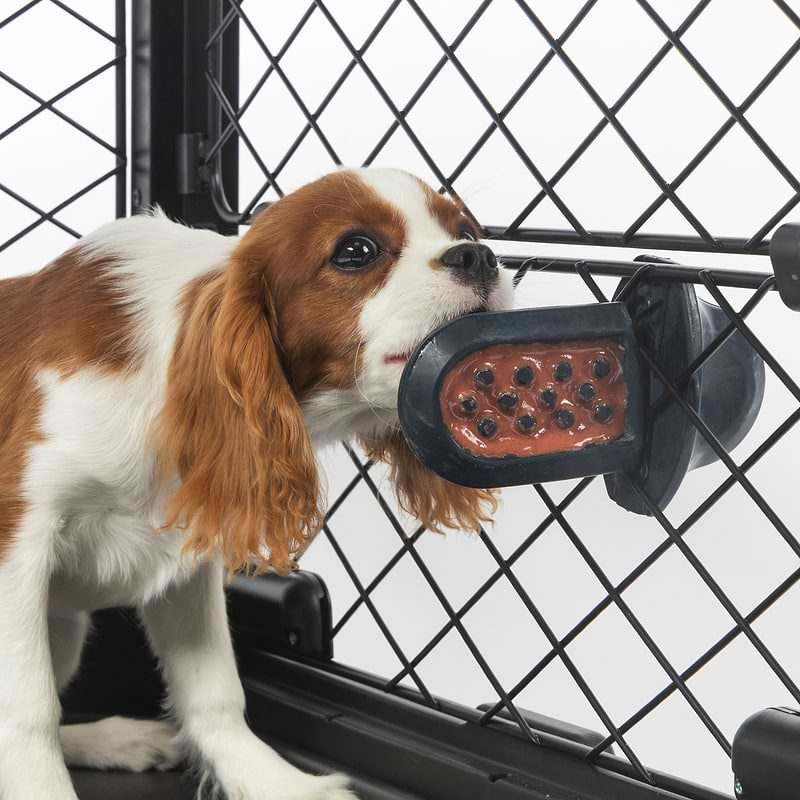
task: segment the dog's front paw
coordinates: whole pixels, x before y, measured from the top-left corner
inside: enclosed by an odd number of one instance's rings
[[[184,760],[184,754],[176,739],[177,734],[174,728],[164,721],[137,720],[120,717],[111,717],[96,722],[65,726],[60,729],[60,738],[67,765],[97,769],[115,769],[136,772],[173,769]]]

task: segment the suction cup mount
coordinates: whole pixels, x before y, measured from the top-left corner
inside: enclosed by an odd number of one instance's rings
[[[730,322],[725,312],[716,305],[697,298],[694,286],[684,283],[645,280],[640,282],[624,301],[633,321],[637,341],[663,374],[674,383],[699,358]],[[679,387],[682,395],[728,452],[742,441],[753,425],[761,407],[765,384],[764,362],[737,330]],[[648,406],[643,461],[633,476],[662,510],[671,501],[689,470],[711,464],[718,459],[712,448],[682,409],[668,398],[660,380],[653,375],[647,384]],[[605,481],[609,497],[628,510],[641,514],[650,513],[629,482],[618,475],[606,475]],[[668,259],[641,255],[636,261],[673,263]]]

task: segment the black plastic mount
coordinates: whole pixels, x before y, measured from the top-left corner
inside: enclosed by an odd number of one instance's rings
[[[331,664],[304,663],[247,648],[236,651],[247,698],[248,718],[254,729],[286,756],[304,768],[319,771],[339,769],[352,776],[357,795],[365,800],[590,800],[731,800],[727,796],[651,770],[656,786],[633,780],[629,762],[617,756],[603,754],[594,766],[585,760],[590,746],[564,736],[575,732],[557,724],[549,731],[537,730],[541,743],[537,746],[524,738],[515,724],[498,718],[485,727],[477,723],[480,712],[473,709],[475,723],[451,716],[446,708],[436,711],[412,700],[381,690],[377,677]],[[542,720],[535,715],[525,714],[532,724]],[[460,706],[461,715],[470,711]]]
[[[791,310],[800,311],[800,223],[786,223],[777,229],[771,239],[769,253],[776,279],[776,284],[782,300]]]
[[[643,403],[637,344],[627,310],[622,303],[598,303],[582,306],[569,306],[467,315],[441,327],[428,336],[409,359],[401,380],[398,403],[400,422],[411,447],[420,459],[441,476],[457,484],[474,487],[495,487],[558,480],[634,469],[638,465],[642,444],[642,415]],[[490,345],[507,344],[556,343],[600,338],[614,339],[624,346],[624,373],[628,391],[625,434],[616,441],[567,452],[527,457],[482,458],[472,455],[454,441],[443,423],[440,401],[442,383],[451,368],[467,355]]]
[[[732,766],[735,777],[735,795],[742,800],[796,800],[800,795],[800,711],[787,708],[768,708],[749,717],[738,730],[732,745]]]
[[[384,690],[385,679],[329,661],[315,632],[329,632],[327,593],[318,576],[300,570],[289,577],[237,578],[229,588],[230,615],[240,673],[246,691],[248,720],[254,731],[297,765],[312,772],[344,771],[354,778],[354,787],[360,800],[645,800],[731,800],[728,796],[652,770],[655,787],[634,780],[633,767],[624,759],[604,752],[593,765],[585,758],[600,734],[519,709],[539,737],[541,746],[526,740],[515,723],[503,719],[502,712],[487,725],[477,724],[483,712],[440,699],[438,710],[425,706],[417,693],[400,686],[391,695]],[[69,721],[114,714],[150,718],[160,714],[164,688],[140,626],[131,611],[107,610],[93,615],[94,635],[89,639],[82,669],[63,701]],[[190,780],[168,773],[82,772],[74,775],[81,798],[195,798],[197,789]],[[302,630],[302,649],[291,645],[291,630]]]
[[[732,451],[747,435],[760,412],[765,390],[765,369],[763,361],[739,331],[733,331],[732,322],[719,306],[699,299],[692,285],[644,279],[629,288],[624,280],[617,290],[618,296],[624,295],[640,347],[665,377],[678,384],[680,394],[728,451]],[[689,470],[715,462],[718,457],[687,415],[671,398],[659,379],[652,373],[646,389],[647,402],[645,446],[642,462],[635,479],[662,510],[671,501]],[[629,480],[619,475],[605,475],[609,497],[631,512],[647,515],[651,512]],[[659,263],[674,263],[667,259],[643,255],[636,260]],[[702,363],[696,370],[686,372],[689,365]]]
[[[303,769],[320,772],[342,770],[352,777],[358,796],[366,800],[658,800],[729,800],[718,793],[651,770],[656,786],[634,781],[631,764],[607,750],[593,765],[584,758],[603,735],[564,722],[521,710],[541,741],[539,746],[527,740],[516,724],[503,718],[502,712],[486,726],[477,723],[483,713],[440,699],[438,709],[427,708],[413,691],[399,687],[393,695],[385,692],[381,678],[326,660],[299,658],[280,631],[296,623],[293,613],[313,621],[312,628],[324,621],[327,602],[319,602],[326,589],[317,576],[300,570],[289,577],[239,578],[230,587],[230,617],[241,675],[247,698],[248,720],[256,732]],[[289,658],[266,650],[293,651]],[[272,621],[274,614],[283,621],[279,626]],[[288,607],[306,605],[305,611]]]
[[[322,578],[311,572],[298,571],[285,577],[272,574],[253,578],[236,576],[229,587],[229,611],[233,633],[239,644],[275,652],[319,659],[329,659],[333,657],[331,608],[328,593]]]

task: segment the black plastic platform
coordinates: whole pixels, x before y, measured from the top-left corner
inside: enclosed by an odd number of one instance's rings
[[[195,800],[197,786],[181,773],[168,773],[148,772],[144,773],[104,772],[85,770],[74,770],[71,774],[80,800],[147,800]]]
[[[388,695],[379,679],[328,660],[269,653],[251,632],[257,619],[278,613],[267,595],[262,604],[230,603],[232,630],[245,632],[236,638],[239,667],[246,694],[248,721],[254,731],[291,762],[311,773],[346,772],[360,800],[730,800],[727,796],[651,770],[656,786],[636,781],[627,760],[605,753],[592,765],[584,759],[592,744],[567,734],[562,723],[551,720],[554,726],[535,724],[540,746],[527,741],[516,725],[499,718],[487,725],[477,724],[482,712],[439,699],[440,711],[425,706],[403,689]],[[157,716],[163,690],[143,635],[130,612],[108,611],[95,616],[95,634],[87,646],[85,667],[64,698],[68,722],[116,713],[146,718]],[[80,800],[194,800],[197,788],[190,773],[134,773],[75,771],[73,775]]]

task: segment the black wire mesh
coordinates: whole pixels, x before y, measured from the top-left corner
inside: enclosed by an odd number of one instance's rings
[[[244,222],[263,198],[283,194],[279,179],[312,131],[334,167],[343,163],[323,123],[326,110],[353,72],[359,70],[393,119],[376,143],[363,152],[362,165],[372,165],[399,129],[405,134],[423,163],[444,190],[457,196],[459,178],[498,133],[540,188],[506,224],[484,219],[492,239],[578,243],[589,245],[639,246],[738,253],[766,253],[769,233],[800,203],[800,179],[746,115],[781,75],[800,50],[800,15],[784,0],[769,0],[794,31],[791,43],[741,102],[736,103],[685,43],[684,38],[711,4],[711,0],[700,0],[673,30],[648,0],[635,0],[664,41],[613,102],[607,102],[565,47],[597,5],[597,0],[587,0],[557,36],[525,0],[515,0],[527,25],[547,44],[548,50],[500,108],[496,108],[457,54],[459,48],[497,0],[481,1],[449,43],[417,0],[392,0],[361,42],[354,42],[325,1],[314,0],[301,15],[280,48],[274,54],[239,0],[221,0],[220,20],[208,42],[210,52],[220,46],[220,38],[229,24],[240,23],[268,65],[244,99],[225,97],[217,69],[218,60],[210,59],[208,82],[221,110],[206,159],[213,170],[225,141],[236,134],[247,149],[264,180],[238,211],[227,207],[229,219]],[[621,113],[673,50],[681,56],[726,115],[723,122],[678,172],[671,177],[661,171],[620,118]],[[678,191],[734,129],[744,134],[791,194],[774,208],[765,204],[761,223],[744,238],[715,234]],[[608,128],[612,130],[645,172],[658,194],[623,230],[613,232],[590,230],[557,188]],[[568,71],[596,109],[599,119],[550,177],[506,121],[555,59]],[[455,70],[488,119],[488,124],[453,169],[443,169],[408,119],[445,67]],[[407,101],[400,106],[386,90],[369,63],[369,51],[396,14],[410,9],[442,54]],[[307,104],[281,65],[313,18],[323,17],[348,55],[348,63],[314,107]],[[272,167],[267,166],[246,127],[247,113],[273,79],[289,93],[304,121],[292,142]],[[657,236],[641,232],[644,225],[667,203],[687,222],[692,234]],[[549,200],[570,228],[526,228],[526,220],[545,200]],[[620,11],[622,26],[629,11]]]
[[[456,604],[424,558],[422,528],[408,528],[375,477],[373,466],[348,447],[347,454],[356,472],[330,507],[323,535],[355,588],[356,598],[335,623],[334,635],[339,636],[360,612],[370,614],[402,669],[375,684],[439,710],[485,725],[507,715],[534,745],[540,741],[515,701],[555,663],[561,664],[606,731],[603,742],[585,752],[585,758],[655,785],[660,780],[631,745],[630,734],[674,696],[679,695],[727,759],[730,755],[729,724],[722,724],[693,687],[697,674],[738,641],[745,640],[791,699],[800,704],[797,678],[754,625],[800,581],[800,563],[744,611],[686,540],[689,534],[735,491],[743,491],[759,514],[759,530],[775,530],[795,559],[800,555],[796,519],[786,519],[750,478],[751,471],[792,432],[800,418],[800,386],[748,324],[752,314],[768,299],[776,303],[773,276],[764,273],[560,258],[504,259],[526,286],[525,274],[570,273],[601,303],[607,299],[597,281],[612,276],[629,278],[627,292],[641,279],[689,282],[702,286],[727,315],[730,325],[674,380],[666,379],[648,353],[644,356],[655,379],[665,386],[661,404],[676,403],[719,459],[724,476],[679,522],[660,510],[641,484],[632,486],[650,512],[662,539],[620,578],[612,577],[592,552],[586,533],[571,521],[596,479],[584,478],[559,499],[551,487],[533,486],[533,497],[545,507],[543,517],[509,553],[503,553],[492,536],[482,530],[478,539],[491,564],[489,575]],[[514,0],[524,22],[548,45],[545,53],[501,104],[489,98],[457,53],[497,0],[479,1],[453,35],[445,38],[419,0],[392,0],[358,37],[349,34],[327,0],[313,0],[295,22],[279,49],[271,49],[239,0],[222,0],[207,46],[210,56],[207,78],[218,107],[206,162],[213,174],[222,148],[231,137],[238,137],[259,175],[255,190],[234,208],[221,193],[216,202],[228,221],[246,223],[260,202],[283,195],[282,182],[309,137],[314,138],[331,166],[342,164],[338,144],[325,123],[325,113],[352,75],[360,74],[389,113],[391,121],[363,154],[362,164],[373,165],[397,132],[402,132],[443,191],[458,197],[460,180],[494,137],[501,137],[538,187],[508,220],[488,220],[491,238],[511,241],[651,247],[724,253],[765,253],[771,231],[800,203],[800,179],[747,115],[800,52],[800,15],[784,0],[764,0],[792,27],[791,42],[744,97],[736,103],[688,46],[684,38],[713,3],[701,0],[676,24],[670,25],[648,0],[635,0],[658,33],[660,44],[612,101],[607,100],[565,47],[597,6],[598,0],[585,1],[558,34],[552,31],[526,0]],[[789,396],[789,411],[742,461],[734,460],[682,393],[691,378],[737,330],[748,341]],[[667,174],[653,162],[620,115],[668,56],[678,54],[724,112],[724,119],[680,170]],[[758,227],[737,237],[719,235],[681,194],[681,188],[734,129],[745,136],[780,180],[789,198],[764,208]],[[666,557],[678,557],[710,593],[727,619],[724,632],[683,667],[670,657],[627,598],[638,582]],[[656,195],[625,226],[614,232],[591,230],[561,193],[562,183],[599,138],[611,131],[644,170]],[[551,64],[558,62],[566,69],[597,111],[599,118],[555,169],[545,169],[508,123],[509,118]],[[609,708],[571,649],[602,615],[613,608],[660,669],[661,685],[627,714]],[[520,562],[544,536],[559,533],[601,588],[601,598],[563,633],[557,630],[518,574]],[[509,587],[547,643],[547,651],[513,683],[504,680],[463,621],[493,588]],[[486,127],[446,170],[417,133],[412,114],[444,69],[454,70],[488,117]],[[439,57],[403,103],[393,99],[369,64],[369,53],[399,13],[411,13],[438,48]],[[395,570],[410,561],[442,611],[444,622],[412,656],[407,653],[375,598]],[[449,636],[457,636],[497,698],[480,714],[437,697],[419,670]],[[368,580],[336,532],[337,516],[362,488],[358,501],[378,504],[398,545]],[[309,103],[282,66],[304,31],[315,20],[327,26],[346,53],[345,66],[329,75],[329,89]],[[268,162],[248,130],[248,114],[265,88],[278,83],[298,108],[299,128],[285,150]],[[267,65],[243,98],[225,97],[216,56],[222,33],[232,24],[240,24]],[[655,235],[642,230],[665,205],[671,206],[692,230],[687,234]],[[526,228],[530,215],[546,201],[559,211],[569,228]],[[735,288],[749,293],[738,312],[726,294]],[[612,744],[625,756],[627,765],[607,760]]]
[[[496,567],[459,607],[453,607],[417,549],[422,529],[409,536],[370,474],[371,463],[362,461],[350,447],[348,453],[358,473],[331,507],[324,532],[357,587],[358,597],[339,618],[333,634],[338,635],[362,605],[366,607],[388,639],[403,668],[383,684],[383,689],[394,692],[408,675],[419,691],[419,700],[435,708],[442,707],[418,673],[418,667],[452,630],[457,632],[497,693],[497,700],[478,720],[485,725],[505,709],[534,743],[537,739],[513,701],[555,660],[561,661],[605,727],[608,736],[585,755],[593,761],[616,742],[642,781],[656,782],[626,739],[627,733],[678,691],[728,758],[731,752],[731,743],[689,685],[693,676],[741,636],[745,637],[795,701],[800,704],[800,690],[789,672],[756,632],[753,624],[800,580],[800,565],[745,614],[740,610],[685,541],[686,534],[737,485],[745,490],[764,516],[764,522],[774,528],[798,557],[800,545],[791,526],[781,519],[748,478],[748,473],[800,422],[800,388],[749,328],[746,318],[772,293],[775,278],[765,275],[739,313],[733,309],[719,286],[725,282],[705,269],[686,276],[703,282],[731,322],[675,381],[666,380],[647,353],[645,357],[657,379],[662,380],[671,401],[679,405],[718,454],[729,475],[679,523],[672,522],[638,483],[635,488],[666,535],[662,542],[620,580],[612,582],[568,518],[569,510],[596,479],[587,477],[576,484],[559,503],[542,484],[532,487],[547,510],[541,521],[509,555],[503,556],[486,530],[479,537]],[[741,331],[794,398],[794,409],[742,462],[736,464],[684,398],[681,389],[735,330]],[[713,594],[731,620],[731,627],[685,669],[677,670],[625,600],[624,594],[650,569],[672,549],[677,550]],[[663,670],[665,686],[621,722],[613,719],[570,656],[567,648],[611,605],[617,608]],[[563,636],[557,636],[515,573],[514,566],[550,527],[558,527],[602,586],[605,596]],[[550,643],[550,649],[513,687],[504,687],[463,625],[463,619],[496,583],[507,581]],[[412,658],[404,653],[370,598],[405,554],[409,554],[444,610],[447,621]],[[389,520],[400,541],[398,549],[365,587],[331,529],[331,519],[361,480]],[[575,271],[601,302],[607,299],[597,285],[586,262],[574,262]],[[636,276],[652,278],[652,269],[638,265]]]
[[[127,145],[126,140],[126,0],[115,0],[104,9],[82,10],[79,4],[55,0],[29,0],[0,18],[0,48],[6,52],[0,59],[0,82],[10,94],[4,96],[5,111],[24,109],[16,119],[0,131],[0,193],[26,209],[29,222],[13,232],[5,227],[0,238],[0,254],[48,223],[75,240],[88,230],[78,231],[69,215],[76,203],[108,182],[114,181],[112,207],[117,216],[124,216],[127,207],[126,188]],[[80,48],[83,56],[71,60],[80,64],[78,76],[73,62],[61,70],[42,70],[42,66],[63,54],[51,50],[42,42],[44,32],[60,31],[61,47]],[[25,44],[29,59],[11,59],[12,66],[4,67],[10,56],[10,37]],[[27,139],[41,142],[42,148],[31,158],[36,149],[28,146],[22,159],[14,145]],[[46,182],[59,193],[58,201],[45,204],[37,196],[50,197],[52,193],[35,187]],[[38,89],[43,73],[48,76],[47,84],[62,87],[53,92]],[[58,169],[49,169],[53,160],[72,166],[61,176]],[[54,119],[63,124],[56,129],[39,127]],[[10,179],[5,176],[13,165],[17,167]],[[109,218],[107,208],[97,223]],[[92,124],[83,124],[80,119],[91,118]],[[104,82],[113,81],[111,90]],[[107,112],[99,110],[104,102]]]

